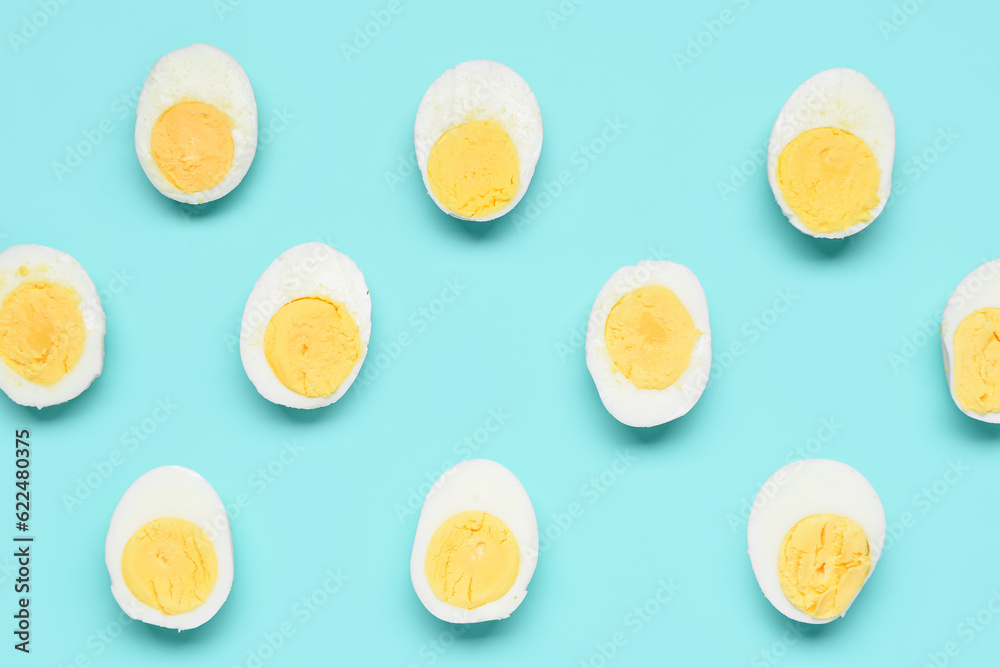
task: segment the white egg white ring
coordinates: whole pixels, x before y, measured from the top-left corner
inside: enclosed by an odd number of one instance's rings
[[[435,483],[426,496],[418,522],[411,559],[411,578],[415,592],[428,611],[443,621],[454,623],[473,623],[507,618],[523,601],[537,564],[539,548],[538,526],[533,507],[526,491],[514,474],[498,463],[483,459],[475,459],[461,462],[444,473]],[[440,600],[434,593],[427,579],[425,567],[428,548],[435,531],[450,517],[465,511],[482,511],[493,515],[507,525],[517,541],[520,554],[520,567],[514,583],[507,593],[495,601],[470,610],[455,606]]]
[[[949,298],[942,315],[941,332],[945,372],[950,394],[956,406],[965,414],[978,420],[995,424],[1000,423],[1000,412],[982,414],[964,409],[957,398],[954,386],[954,336],[957,328],[965,318],[974,312],[988,308],[1000,308],[1000,259],[987,262],[979,266],[963,279]]]
[[[329,405],[340,399],[356,379],[367,354],[371,333],[371,300],[363,274],[350,258],[323,243],[310,242],[293,247],[279,255],[258,279],[247,301],[241,324],[240,343],[241,359],[248,376],[260,394],[273,403],[301,409],[311,409]],[[332,395],[325,397],[308,397],[294,392],[281,383],[270,368],[264,353],[264,337],[267,325],[278,310],[290,301],[305,297],[322,297],[345,305],[358,327],[361,346],[360,354],[350,374]]]
[[[663,424],[686,414],[700,398],[708,381],[711,364],[711,335],[707,302],[701,285],[694,273],[685,266],[669,261],[643,260],[636,265],[625,267],[615,272],[602,288],[596,299],[588,322],[586,344],[586,360],[603,404],[612,416],[629,427],[648,427]],[[651,285],[663,286],[674,292],[691,317],[695,328],[701,332],[695,342],[688,367],[673,384],[661,390],[637,388],[615,365],[608,352],[605,337],[606,322],[612,308],[625,296],[634,290]]]
[[[418,108],[414,130],[415,150],[418,164],[427,192],[440,209],[451,216],[464,220],[487,221],[500,217],[515,207],[527,190],[541,152],[543,133],[541,112],[536,98],[529,85],[512,69],[498,62],[486,60],[466,61],[445,72],[428,88]],[[520,188],[513,200],[503,209],[481,217],[467,217],[450,210],[437,199],[432,190],[427,173],[429,155],[435,143],[446,131],[465,122],[498,120],[510,137],[517,153],[519,165]]]
[[[258,140],[258,115],[253,90],[247,75],[237,61],[225,51],[206,44],[195,44],[167,53],[155,63],[145,82],[136,107],[135,145],[139,161],[150,182],[163,194],[177,201],[190,204],[200,204],[219,199],[234,189],[244,178],[254,158]],[[186,194],[169,182],[159,169],[151,154],[150,146],[153,126],[166,110],[183,101],[198,101],[211,104],[229,115],[233,121],[234,156],[230,170],[220,183],[208,190]]]
[[[895,128],[893,112],[885,96],[866,76],[852,69],[838,68],[820,72],[800,85],[783,106],[773,127],[768,144],[767,167],[768,179],[777,202],[788,219],[797,229],[814,237],[837,239],[855,234],[873,222],[885,207],[891,192],[895,142]],[[835,233],[822,233],[809,229],[788,206],[777,180],[777,169],[779,156],[787,144],[806,131],[822,127],[832,127],[848,131],[863,140],[872,151],[880,170],[878,192],[879,203],[871,212],[870,219]]]
[[[105,558],[111,581],[111,589],[115,599],[123,611],[132,618],[143,622],[180,631],[197,627],[211,619],[224,604],[231,590],[234,577],[234,557],[230,524],[224,505],[212,486],[198,473],[181,466],[163,466],[152,470],[139,477],[126,491],[112,515],[105,547]],[[217,556],[218,570],[215,586],[206,601],[190,612],[168,615],[139,601],[128,589],[122,573],[122,557],[126,545],[134,533],[148,522],[169,517],[187,520],[201,528],[211,540]]]
[[[80,297],[80,306],[85,328],[85,343],[80,358],[74,367],[59,380],[50,385],[40,385],[23,378],[0,360],[0,387],[10,399],[21,405],[41,408],[66,402],[80,395],[102,373],[104,358],[104,339],[106,331],[106,318],[96,287],[83,267],[71,256],[59,250],[37,245],[15,245],[0,252],[0,306],[23,281],[44,280],[72,287]],[[26,276],[17,275],[18,269],[26,265],[29,270]]]
[[[816,619],[796,608],[786,597],[781,587],[778,566],[780,548],[788,532],[802,519],[817,514],[835,514],[847,517],[858,523],[868,536],[871,566],[866,581],[873,574],[885,541],[886,523],[883,506],[875,490],[866,478],[852,467],[837,461],[821,459],[809,459],[792,462],[775,472],[762,487],[754,501],[747,524],[748,552],[753,570],[761,590],[778,611],[796,621],[814,624],[824,624],[834,619]]]

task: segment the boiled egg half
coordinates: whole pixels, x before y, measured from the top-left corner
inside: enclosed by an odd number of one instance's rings
[[[132,618],[143,622],[180,631],[198,627],[213,617],[225,602],[231,590],[234,574],[233,546],[229,521],[224,505],[212,486],[196,472],[180,466],[163,466],[152,470],[138,478],[126,491],[112,515],[106,541],[106,563],[110,576],[112,593],[123,611]]]
[[[418,522],[411,558],[411,577],[414,589],[424,606],[439,619],[453,623],[472,623],[506,618],[522,603],[537,563],[539,544],[537,521],[530,499],[518,479],[505,467],[491,460],[473,459],[457,464],[439,478],[426,496]]]
[[[962,280],[950,297],[943,312],[941,330],[946,377],[953,401],[966,415],[985,422],[1000,423],[1000,259],[982,264]]]
[[[611,415],[624,424],[635,427],[650,427],[670,421],[687,413],[699,399],[708,381],[711,364],[711,338],[708,309],[704,292],[694,273],[685,266],[670,261],[644,260],[634,266],[624,267],[613,274],[600,291],[591,310],[586,336],[586,361],[602,402]]]
[[[0,387],[15,403],[40,408],[65,402],[79,396],[103,372],[106,319],[98,293],[88,274],[76,260],[62,251],[40,245],[17,245],[0,252],[0,360]]]
[[[442,74],[427,90],[418,108],[414,131],[416,157],[426,188],[432,199],[445,213],[464,220],[488,221],[503,215],[514,207],[526,192],[540,155],[543,135],[541,113],[536,98],[528,84],[509,67],[494,61],[477,60],[462,63]]]
[[[827,623],[845,614],[873,572],[885,542],[886,520],[880,499],[866,478],[850,466],[833,460],[811,459],[795,461],[779,469],[764,484],[754,500],[747,526],[748,550],[754,574],[763,593],[777,610],[793,620],[815,624]]]
[[[309,242],[292,248],[278,256],[258,279],[247,301],[241,324],[240,347],[242,361],[247,375],[262,396],[275,403],[295,408],[308,409],[329,405],[341,398],[357,377],[366,356],[371,333],[371,300],[363,274],[350,258],[323,243]]]
[[[140,164],[152,184],[164,195],[179,202],[197,204],[213,201],[229,193],[241,182],[252,162],[257,148],[258,128],[257,106],[249,79],[237,61],[227,53],[211,45],[196,44],[169,52],[155,63],[146,80],[137,103],[135,135],[135,145]]]
[[[838,68],[824,71],[812,77],[799,86],[781,109],[770,136],[767,158],[768,179],[778,204],[790,222],[802,232],[818,238],[842,238],[863,230],[881,213],[890,195],[895,145],[895,128],[892,110],[884,95],[866,76],[852,69]]]

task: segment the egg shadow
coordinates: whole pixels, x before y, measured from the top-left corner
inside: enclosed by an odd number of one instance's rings
[[[44,407],[40,409],[34,407],[17,405],[24,415],[39,422],[45,422],[71,419],[82,412],[87,412],[96,408],[102,401],[105,396],[105,383],[101,383],[101,377],[97,377],[89,387],[76,397],[60,404]]]

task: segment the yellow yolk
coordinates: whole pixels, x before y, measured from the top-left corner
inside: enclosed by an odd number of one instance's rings
[[[968,315],[957,327],[953,338],[954,354],[953,384],[957,399],[965,410],[982,414],[1000,412],[1000,308],[986,308]]]
[[[181,614],[192,611],[205,601],[214,588],[218,572],[217,556],[212,542],[201,528],[189,521],[176,518],[161,518],[147,523],[134,533],[124,548],[121,567],[124,580],[129,590],[140,602],[167,615]]]
[[[520,553],[516,539],[505,523],[493,515],[482,511],[466,511],[453,516],[440,525],[432,537],[426,556],[425,569],[426,576],[435,595],[444,602],[466,609],[473,609],[500,599],[511,589],[517,577],[520,564]]]
[[[0,308],[0,357],[13,371],[26,380],[42,385],[50,385],[57,382],[76,365],[82,354],[86,339],[86,330],[80,306],[80,295],[70,286],[42,281],[24,281],[8,294]]]
[[[871,219],[871,212],[879,203],[878,191],[881,172],[873,153],[865,142],[850,132],[829,127],[807,130],[787,144],[780,154],[777,169],[777,179],[786,203],[808,229],[820,233],[835,233]]]
[[[307,397],[329,397],[350,375],[361,353],[361,346],[358,326],[345,305],[317,297],[308,297],[291,301],[280,308],[270,320],[265,330],[264,345],[265,357],[272,371],[283,385],[294,392]]]
[[[831,514],[817,514],[802,519],[788,532],[781,546],[778,558],[778,569],[782,590],[790,602],[801,611],[817,619],[828,619],[841,615],[851,603],[864,583],[871,568],[868,539],[860,525],[847,517]]]
[[[171,184],[183,193],[202,192],[218,185],[228,173],[232,165],[234,154],[234,143],[232,133],[233,121],[228,115],[211,104],[195,101],[177,103],[165,111],[153,125],[150,148],[152,156],[160,171]]]
[[[621,373],[640,389],[663,389],[673,384],[687,368],[696,339],[701,333],[695,328],[690,315],[674,292],[663,286],[653,285],[637,289],[624,296],[610,311],[605,328],[605,343],[612,361]]]
[[[520,185],[519,162],[517,153],[511,138],[499,122],[490,120],[463,123],[445,132],[435,143],[429,155],[427,169],[428,180],[434,195],[440,203],[453,212],[471,218],[484,216],[503,209],[517,195]]]

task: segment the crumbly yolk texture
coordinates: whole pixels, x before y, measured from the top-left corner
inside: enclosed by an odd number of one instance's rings
[[[781,546],[778,558],[778,567],[781,587],[788,600],[798,609],[816,619],[829,619],[841,615],[849,606],[864,583],[871,568],[871,564],[868,539],[862,527],[853,520],[844,516],[832,514],[817,514],[802,519],[788,532]]]
[[[361,346],[358,326],[345,305],[317,297],[307,297],[294,300],[281,307],[270,320],[265,330],[264,349],[266,360],[278,380],[287,388],[305,397],[324,397],[332,395],[351,373],[360,356]]]
[[[122,574],[129,591],[142,603],[167,615],[182,614],[193,610],[205,602],[215,586],[218,572],[217,556],[212,542],[201,528],[187,520],[167,517],[150,521],[133,534],[124,549],[122,559]]]
[[[953,382],[956,396],[965,410],[982,414],[1000,412],[1000,308],[987,308],[969,314],[957,327],[953,338],[954,356]]]
[[[623,297],[611,310],[606,321],[605,342],[611,359],[620,372],[638,389],[663,389],[673,384],[688,367],[696,339],[702,333],[696,329],[689,313],[674,292],[663,286],[653,285],[634,290]]]
[[[466,511],[453,516],[440,525],[432,537],[426,556],[425,567],[426,576],[435,595],[442,601],[464,609],[473,609],[500,599],[511,589],[517,577],[520,564],[520,554],[518,544],[513,534],[503,521],[491,514],[481,511]]]
[[[159,170],[170,183],[183,193],[194,193],[208,190],[218,185],[229,172],[234,158],[233,122],[230,116],[213,105],[198,101],[186,101],[174,105],[165,111],[153,126],[151,140],[151,154]]]
[[[0,357],[13,371],[26,380],[41,385],[52,385],[64,377],[79,361],[85,346],[86,330],[80,305],[80,296],[72,287],[52,282],[28,280],[21,283],[7,295],[0,307]]]
[[[881,172],[873,153],[865,142],[850,132],[830,127],[807,130],[787,144],[780,154],[777,169],[777,179],[785,201],[806,227],[818,233],[835,233],[871,219],[871,212],[879,203],[878,190]]]
[[[503,209],[516,197],[520,187],[519,159],[513,141],[499,122],[490,120],[467,122],[447,130],[435,143],[429,155],[427,169],[428,180],[435,198],[452,212],[471,218],[481,217]]]

